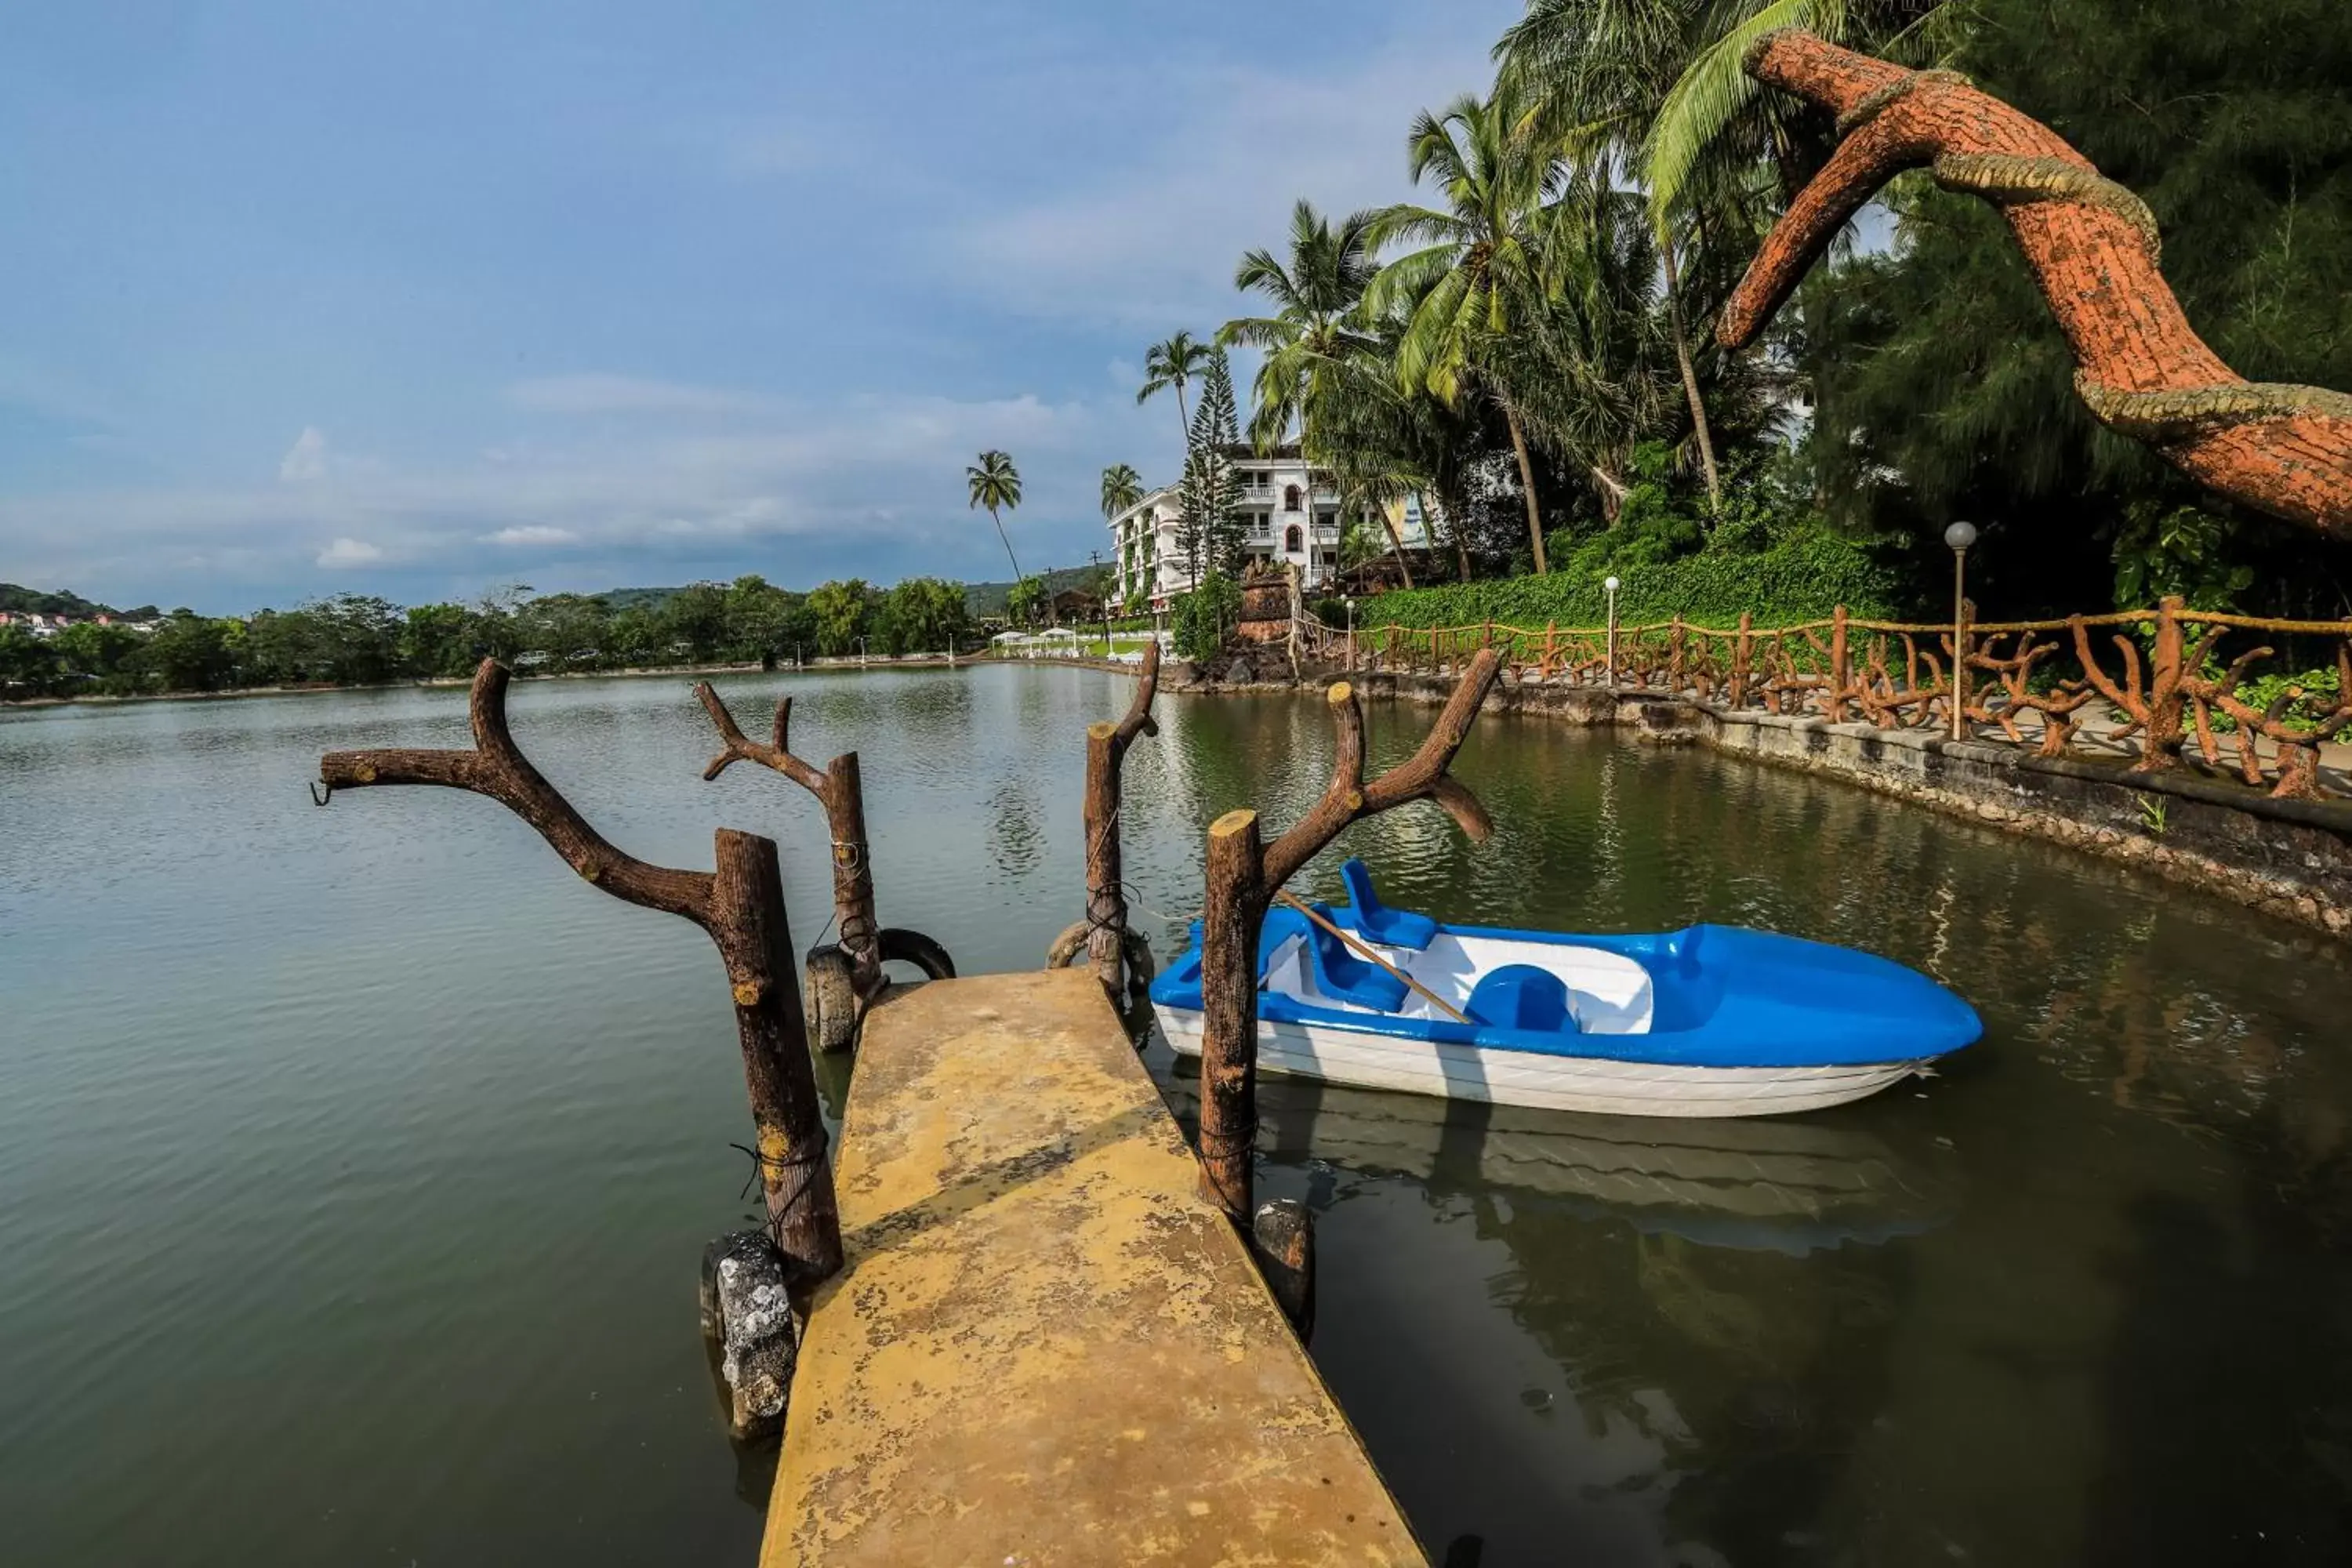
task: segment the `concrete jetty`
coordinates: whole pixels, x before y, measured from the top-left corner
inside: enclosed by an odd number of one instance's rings
[[[1233,1226],[1199,1193],[1196,1162],[1092,975],[1085,968],[938,981],[886,1000],[866,1021],[835,1167],[846,1267],[819,1290],[800,1353],[761,1555],[762,1568],[813,1564],[1413,1564],[1427,1562],[1354,1433],[1284,1320]]]

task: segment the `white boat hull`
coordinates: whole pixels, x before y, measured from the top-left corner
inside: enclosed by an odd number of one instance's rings
[[[1784,1068],[1719,1068],[1648,1063],[1454,1044],[1328,1026],[1260,1019],[1258,1068],[1352,1086],[1546,1110],[1684,1118],[1777,1115],[1820,1110],[1868,1097],[1927,1067],[1925,1060]],[[1177,1054],[1197,1058],[1202,1053],[1202,1016],[1195,1011],[1154,1005],[1162,1032]]]

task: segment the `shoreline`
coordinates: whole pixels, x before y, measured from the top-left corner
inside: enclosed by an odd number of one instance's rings
[[[853,669],[962,668],[983,663],[1012,662],[976,653],[950,658],[943,655],[876,657],[864,660],[850,657],[810,660],[801,666],[777,666],[771,670],[755,661],[698,663],[662,667],[631,667],[618,669],[566,671],[546,674],[515,671],[515,682],[624,679],[740,674],[806,674]],[[0,699],[0,710],[121,705],[159,702],[225,700],[268,697],[310,696],[409,689],[466,689],[472,683],[471,674],[356,684],[310,683],[288,686],[242,687],[206,691],[173,691]]]
[[[1724,708],[1695,698],[1644,689],[1591,687],[1505,680],[1490,694],[1486,712],[1583,728],[1625,730],[1645,743],[1696,744],[1720,755],[1838,782],[2017,836],[2053,843],[2155,874],[2340,941],[2352,940],[2352,801],[2280,800],[2201,772],[2139,773],[2124,763],[2074,755],[2044,759],[2027,747],[1975,737],[1958,742],[1920,731]],[[1454,679],[1419,672],[1359,670],[1346,676],[1365,697],[1437,706],[1451,697]],[[1181,665],[1171,691],[1196,697],[1311,689],[1343,676],[1334,669],[1302,670],[1300,677],[1238,684],[1202,679]]]

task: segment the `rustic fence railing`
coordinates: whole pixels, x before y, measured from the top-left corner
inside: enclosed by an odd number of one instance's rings
[[[1360,626],[1343,632],[1307,616],[1299,625],[1302,652],[1358,669],[1455,675],[1483,648],[1496,648],[1507,679],[1687,697],[1716,706],[2032,743],[2042,756],[2059,756],[2085,738],[2131,752],[2136,772],[2179,769],[2190,741],[2208,766],[2227,767],[2281,799],[2342,795],[2320,772],[2320,748],[2352,723],[2352,621],[2290,621],[2191,610],[2177,596],[2150,608],[2026,622],[1975,623],[1971,605],[1952,624],[1902,623],[1853,617],[1842,606],[1827,618],[1785,626],[1708,626],[1683,620],[1598,626],[1527,628],[1492,622],[1443,627]],[[2261,692],[2257,667],[2278,657],[2263,635],[2332,641],[2335,679]]]

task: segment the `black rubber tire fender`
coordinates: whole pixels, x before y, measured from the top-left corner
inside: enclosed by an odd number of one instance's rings
[[[954,979],[957,973],[952,959],[941,944],[921,932],[899,928],[883,928],[878,934],[879,956],[884,963],[898,962],[916,965],[931,980]]]
[[[860,1007],[854,983],[854,969],[848,954],[836,945],[827,944],[809,951],[803,967],[803,1004],[810,1043],[815,1052],[835,1055],[854,1047],[859,1024]]]

